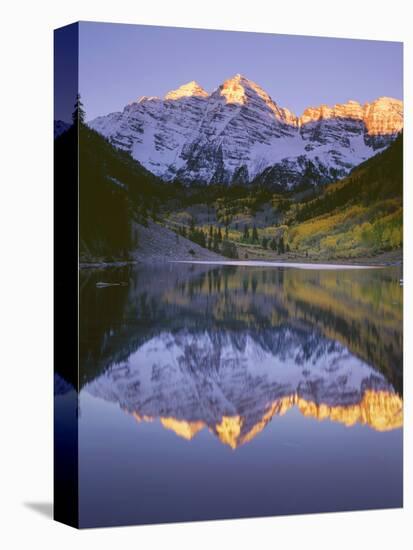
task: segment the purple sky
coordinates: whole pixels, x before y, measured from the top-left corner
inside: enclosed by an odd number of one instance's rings
[[[79,86],[88,119],[122,109],[126,104],[142,95],[162,96],[167,92],[193,79],[210,92],[228,78],[239,72],[262,86],[279,105],[288,108],[298,115],[307,107],[323,103],[332,104],[354,99],[363,103],[384,95],[403,99],[403,53],[402,43],[361,40],[339,39],[222,31],[214,31],[100,23],[80,23],[80,40]]]

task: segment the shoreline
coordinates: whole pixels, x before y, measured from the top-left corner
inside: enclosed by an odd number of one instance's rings
[[[118,267],[125,267],[129,265],[136,265],[141,262],[133,261],[125,261],[103,262],[96,261],[82,262],[78,262],[78,270],[93,269],[102,269]]]
[[[302,262],[276,261],[278,262],[258,260],[239,260],[217,261],[187,260],[178,260],[170,262],[173,263],[210,265],[249,267],[278,267],[313,270],[353,270],[376,269],[382,269],[390,266],[380,265],[366,265],[354,264],[324,263]]]
[[[403,268],[403,258],[402,251],[398,250],[380,254],[376,256],[353,258],[319,259],[319,260],[303,257],[285,256],[278,259],[257,259],[233,260],[222,257],[223,258],[200,260],[191,257],[177,259],[149,257],[146,259],[141,258],[134,260],[122,260],[110,262],[100,261],[95,261],[79,262],[78,266],[79,270],[92,269],[105,269],[123,267],[137,265],[154,265],[176,263],[214,265],[223,265],[267,267],[286,267],[306,269],[362,269],[375,268],[398,267]]]

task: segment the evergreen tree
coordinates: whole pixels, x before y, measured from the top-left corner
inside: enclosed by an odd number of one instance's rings
[[[236,246],[234,243],[227,240],[224,240],[222,244],[222,254],[227,257],[234,259],[237,259],[238,257]]]
[[[218,233],[218,238],[219,242],[222,242],[222,234],[221,229],[219,226]]]
[[[254,223],[252,234],[252,239],[254,242],[258,242],[259,238],[258,236],[258,232],[255,224]]]
[[[264,236],[262,239],[262,247],[265,249],[267,249],[268,245],[268,238]]]
[[[74,106],[74,110],[72,114],[72,118],[73,124],[83,124],[85,119],[85,112],[83,108],[83,105],[81,101],[81,97],[79,93],[78,93],[76,97],[75,103]]]
[[[282,236],[279,240],[278,245],[278,253],[280,254],[284,254],[285,251],[284,240]]]
[[[215,252],[219,252],[219,242],[218,233],[219,232],[215,231],[213,241],[213,251]]]
[[[244,227],[243,239],[246,241],[249,240],[249,229],[247,224],[245,224]]]
[[[194,229],[189,231],[188,238],[194,242],[205,248],[206,246],[206,235],[203,230],[195,228]]]

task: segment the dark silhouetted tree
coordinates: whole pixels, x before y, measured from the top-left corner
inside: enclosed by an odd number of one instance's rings
[[[213,239],[213,251],[215,252],[219,252],[219,242],[218,233],[219,232],[215,231]]]
[[[244,226],[243,238],[245,241],[249,240],[250,235],[249,234],[249,229],[247,224],[245,225]]]
[[[280,254],[284,254],[285,250],[284,240],[282,236],[279,240],[278,245],[278,253]]]
[[[259,240],[257,228],[256,228],[255,224],[254,224],[252,232],[252,239],[255,243],[256,242]]]
[[[79,124],[77,123],[83,124],[85,120],[85,111],[82,103],[80,94],[77,94],[74,106],[74,110],[72,114],[72,120],[74,125]]]
[[[235,244],[227,240],[223,240],[222,247],[222,254],[227,257],[234,259],[238,258],[237,248],[236,248]]]

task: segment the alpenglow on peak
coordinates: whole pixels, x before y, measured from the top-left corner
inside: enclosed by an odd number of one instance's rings
[[[224,97],[227,103],[241,104],[241,105],[246,103],[248,99],[248,92],[256,93],[259,96],[267,103],[272,101],[268,94],[257,84],[239,73],[238,73],[231,78],[224,81],[222,85],[218,89],[220,95]]]
[[[165,100],[176,100],[185,97],[199,96],[200,97],[208,97],[209,95],[197,82],[193,80],[185,84],[174,90],[169,91],[164,97]]]

